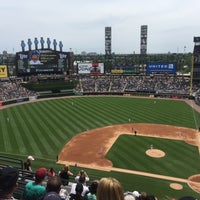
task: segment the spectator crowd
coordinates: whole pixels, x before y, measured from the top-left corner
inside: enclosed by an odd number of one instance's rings
[[[161,75],[152,75],[148,76],[142,75],[131,75],[127,76],[123,75],[100,75],[82,76],[78,76],[74,78],[78,80],[78,83],[74,90],[75,93],[108,93],[132,93],[130,92],[139,93],[141,92],[146,93],[162,94],[183,95],[187,96],[191,95],[191,83],[189,77],[179,76],[172,76],[165,74]],[[17,78],[11,80],[9,79],[5,81],[0,81],[0,101],[7,101],[13,99],[18,99],[33,96],[37,96],[37,93],[29,90],[24,87],[20,84],[23,82],[21,78]],[[196,102],[199,103],[200,89],[200,83],[193,83],[192,90],[193,94],[196,94]]]
[[[99,180],[92,180],[91,182],[89,177],[85,170],[80,170],[77,175],[74,176],[72,172],[69,171],[69,166],[64,166],[62,170],[57,173],[49,175],[49,170],[43,167],[39,168],[35,171],[33,180],[27,180],[22,195],[20,199],[29,200],[93,200],[140,200],[140,195],[142,198],[141,200],[149,200],[150,195],[147,195],[144,191],[140,194],[138,191],[128,192],[124,192],[123,188],[121,184],[117,179],[110,177],[104,177]],[[19,171],[17,168],[10,166],[6,166],[0,169],[0,199],[4,200],[7,199],[15,199],[15,192],[18,188],[19,175]],[[68,175],[65,181],[62,175],[63,169]],[[74,181],[69,183],[69,176],[74,177]],[[155,196],[151,194],[151,200],[156,200]],[[68,189],[65,189],[67,185]]]
[[[196,92],[195,96],[195,100],[196,104],[200,106],[200,89]]]
[[[117,179],[109,177],[104,177],[99,180],[90,180],[89,176],[85,170],[80,170],[75,176],[68,166],[64,166],[57,174],[53,168],[47,169],[43,167],[36,170],[34,174],[34,181],[28,181],[24,187],[23,196],[23,200],[104,200],[157,200],[156,196],[142,191],[141,192],[133,190],[134,191],[124,191],[122,185]],[[80,77],[75,91],[82,92],[125,92],[140,91],[149,92],[153,91],[157,93],[161,92],[163,93],[168,92],[178,94],[190,94],[190,81],[188,78],[176,76],[120,76],[108,76],[105,75],[101,76],[90,76]],[[18,187],[19,176],[19,172],[17,168],[6,166],[0,169],[0,200],[10,199],[14,200],[14,194]],[[36,95],[36,93],[21,86],[21,79],[17,79],[11,81],[11,80],[0,82],[0,101],[5,101],[22,97],[27,97]],[[24,170],[32,171],[31,164],[34,159],[32,156],[28,156],[26,161],[24,164]],[[194,83],[193,87],[193,91],[196,92],[196,100],[200,102],[200,85]],[[73,177],[73,182],[70,182],[70,177]],[[190,200],[195,200],[192,196]]]
[[[190,93],[190,80],[188,77],[178,76],[161,75],[145,76],[122,76],[124,75],[118,76],[114,75],[110,76],[104,75],[100,75],[102,76],[86,76],[79,79],[79,83],[75,89],[75,91],[82,92],[138,92],[146,92],[165,93],[180,94],[184,94],[189,95]],[[197,91],[200,87],[200,85],[194,83],[193,86],[193,92]]]
[[[0,84],[0,101],[6,101],[12,99],[17,99],[19,98],[32,96],[36,95],[36,93],[25,88],[21,86],[22,80],[20,79],[13,79],[15,80],[1,81]]]
[[[88,174],[83,170],[79,171],[79,172],[75,177],[73,182],[69,184],[69,176],[73,176],[73,173],[69,171],[69,166],[63,166],[68,168],[68,174],[67,181],[63,182],[63,177],[61,176],[62,170],[57,174],[57,173],[49,175],[49,170],[43,167],[36,170],[34,174],[34,179],[26,182],[22,195],[20,199],[29,200],[157,200],[156,196],[152,194],[147,194],[146,192],[132,191],[127,191],[125,192],[120,182],[116,178],[108,177],[104,177],[99,180],[94,180],[90,181]],[[15,200],[15,192],[18,188],[19,176],[19,171],[17,168],[10,166],[5,166],[0,169],[0,200]],[[183,200],[196,200],[192,197],[188,197]],[[68,190],[66,189],[66,185],[68,186]]]

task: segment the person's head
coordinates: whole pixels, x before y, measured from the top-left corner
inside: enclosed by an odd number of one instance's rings
[[[87,175],[86,171],[82,170],[80,170],[78,175],[81,176],[87,176]]]
[[[68,170],[69,172],[69,166],[67,165],[65,165],[62,170],[63,171],[67,172]]]
[[[96,194],[97,190],[97,189],[99,182],[98,180],[94,180],[94,182],[93,180],[90,186],[89,185],[89,190],[92,194]]]
[[[35,182],[38,183],[42,182],[45,178],[47,174],[47,172],[46,168],[39,168],[35,173]]]
[[[6,167],[0,170],[0,198],[11,198],[7,196],[9,195],[13,195],[12,194],[17,186],[18,185],[17,182],[19,176],[19,172],[18,169],[11,167]]]
[[[39,59],[39,52],[37,51],[33,51],[31,55],[31,59],[33,62],[37,62]]]
[[[140,197],[140,193],[137,191],[133,191],[133,193],[132,193],[135,198],[139,198]]]
[[[55,171],[54,168],[51,167],[49,170],[50,172],[54,172]]]
[[[139,199],[141,200],[145,200],[147,196],[146,192],[141,192],[140,196],[139,194]]]
[[[59,193],[61,188],[62,183],[60,177],[56,176],[52,176],[54,177],[50,177],[47,182],[46,191],[49,192],[54,192]]]
[[[108,178],[102,178],[99,183],[98,185],[97,194],[97,199],[100,200],[124,200],[124,196],[122,187],[119,181],[114,178],[110,178],[110,177]]]
[[[85,174],[84,170],[80,170],[80,175],[84,175]]]
[[[27,157],[27,159],[29,162],[34,160],[34,157],[30,155],[30,156]]]

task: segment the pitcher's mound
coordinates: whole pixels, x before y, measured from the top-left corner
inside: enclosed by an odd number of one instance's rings
[[[165,152],[161,151],[163,150],[155,149],[148,149],[146,152],[147,155],[151,157],[158,158],[164,157],[165,156]]]

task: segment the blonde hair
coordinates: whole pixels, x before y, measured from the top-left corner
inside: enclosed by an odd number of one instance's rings
[[[83,176],[88,177],[87,173],[85,172],[87,171],[81,170],[80,170],[78,174],[78,176]]]
[[[124,196],[122,187],[120,183],[117,179],[108,177],[109,178],[102,178],[99,183],[97,190],[97,200],[124,200]]]

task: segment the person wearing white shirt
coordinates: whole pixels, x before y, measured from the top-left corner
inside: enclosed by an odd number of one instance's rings
[[[83,185],[83,191],[81,195],[84,196],[86,193],[87,191],[88,193],[89,189],[85,184],[85,177],[84,176],[80,176],[79,181],[77,181]],[[73,183],[71,187],[71,188],[70,194],[74,195],[73,194],[75,195],[76,193],[76,189],[75,191],[77,183]]]

